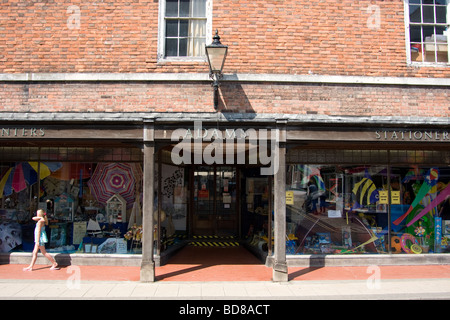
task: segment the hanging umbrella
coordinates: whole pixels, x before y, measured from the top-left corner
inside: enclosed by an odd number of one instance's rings
[[[15,168],[9,168],[7,172],[5,174],[0,182],[0,190],[1,188],[0,197],[2,197],[4,193],[7,196],[12,194],[13,193],[12,184],[14,176]]]
[[[37,173],[39,170],[40,181],[48,176],[54,171],[58,170],[62,166],[61,163],[55,162],[41,162],[39,167],[39,162],[20,162],[13,167],[8,169],[8,170],[5,174],[0,181],[0,199],[3,195],[7,196],[11,195],[13,191],[17,193],[26,189],[27,185],[32,185],[38,181]]]
[[[91,178],[87,183],[92,193],[99,203],[104,204],[114,195],[117,194],[121,195],[127,202],[127,207],[131,207],[133,205],[135,198],[135,189],[136,179],[133,173],[133,168],[130,164],[124,163],[111,163],[109,164],[98,164]]]

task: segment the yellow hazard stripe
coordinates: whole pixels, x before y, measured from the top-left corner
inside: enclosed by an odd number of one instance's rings
[[[222,236],[224,237],[218,236],[201,235],[194,235],[193,238],[196,239],[233,239],[236,237],[232,236]]]
[[[199,246],[208,247],[208,246],[213,247],[211,246],[220,247],[225,247],[238,246],[240,245],[239,242],[225,242],[207,241],[192,241],[188,244],[195,246]]]

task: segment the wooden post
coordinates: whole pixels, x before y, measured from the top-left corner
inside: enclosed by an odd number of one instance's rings
[[[278,163],[278,170],[275,170],[274,175],[274,237],[273,270],[272,280],[278,282],[284,282],[288,281],[288,271],[286,259],[286,179],[286,169],[285,165],[286,157],[286,123],[278,121],[277,124],[277,128],[279,132],[278,150],[275,150],[275,154],[274,161]]]
[[[153,216],[154,198],[154,174],[155,170],[154,159],[155,148],[154,143],[154,121],[148,121],[144,123],[144,135],[143,154],[144,152],[143,169],[143,227],[142,250],[142,258],[140,274],[140,281],[145,282],[155,282],[154,243],[154,220]]]

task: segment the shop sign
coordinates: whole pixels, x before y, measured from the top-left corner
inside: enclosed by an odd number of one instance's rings
[[[45,136],[45,129],[43,128],[38,128],[34,127],[26,128],[25,127],[21,128],[15,127],[11,128],[7,128],[3,127],[2,129],[1,127],[1,137],[41,137]]]
[[[381,204],[389,204],[389,192],[385,190],[380,190],[378,193],[379,200],[378,203]],[[391,204],[400,204],[400,191],[391,191]]]
[[[379,191],[379,204],[388,204],[388,191]]]
[[[398,204],[402,203],[400,201],[400,191],[391,191],[391,204]]]
[[[267,167],[261,167],[260,171],[262,175],[275,175],[279,168],[278,157],[279,153],[280,131],[277,129],[232,129],[220,130],[216,128],[204,128],[201,121],[195,121],[193,129],[186,129],[182,128],[174,130],[171,135],[171,142],[178,142],[171,151],[171,158],[173,163],[177,165],[184,164],[195,164],[199,164],[206,163],[207,165],[218,164],[256,164],[267,165]],[[193,153],[193,159],[190,157]]]
[[[3,125],[0,129],[0,138],[7,139],[64,139],[68,138],[75,139],[90,139],[94,137],[97,139],[142,139],[142,129],[140,128],[128,126],[122,126],[98,125],[94,127],[86,126],[55,125],[43,127],[25,126],[13,126]]]
[[[286,204],[289,205],[294,205],[294,192],[292,191],[286,191]]]
[[[376,130],[375,133],[375,139],[379,140],[394,141],[450,141],[450,136],[448,131],[418,130]]]
[[[416,129],[412,128],[398,129],[377,129],[373,128],[365,130],[363,129],[340,129],[342,130],[322,128],[310,129],[288,128],[287,133],[287,140],[304,140],[313,141],[317,140],[322,141],[372,141],[395,142],[414,142],[412,143],[420,142],[427,143],[431,142],[446,143],[450,142],[450,130],[440,129]]]

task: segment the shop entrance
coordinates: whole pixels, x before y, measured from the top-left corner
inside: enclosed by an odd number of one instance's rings
[[[193,186],[191,189],[193,193],[192,196],[191,218],[192,216],[191,233],[194,236],[207,236],[230,237],[238,236],[238,227],[239,215],[237,195],[239,194],[238,179],[238,171],[236,167],[228,166],[200,166],[193,169],[191,179]]]

